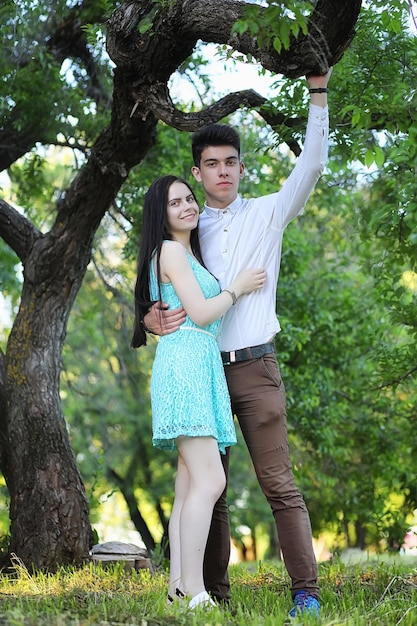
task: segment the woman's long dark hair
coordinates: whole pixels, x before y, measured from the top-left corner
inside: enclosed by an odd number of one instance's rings
[[[142,231],[139,246],[139,253],[137,265],[137,275],[134,293],[135,309],[135,316],[133,334],[131,346],[136,348],[146,344],[146,333],[143,326],[143,319],[154,302],[150,298],[150,290],[149,286],[150,276],[150,265],[152,256],[156,251],[156,277],[160,286],[160,254],[163,241],[173,239],[168,227],[167,210],[169,189],[174,182],[180,182],[186,185],[195,198],[194,192],[188,183],[183,179],[173,175],[166,175],[155,180],[148,189],[144,202]],[[198,226],[191,231],[190,242],[193,255],[203,264],[198,235]],[[159,301],[161,301],[161,294],[159,289]]]

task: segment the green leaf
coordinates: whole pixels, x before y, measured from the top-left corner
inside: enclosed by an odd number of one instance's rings
[[[376,145],[375,144],[374,152],[374,156],[376,165],[380,167],[382,166],[385,160],[385,156],[384,152],[380,146]]]

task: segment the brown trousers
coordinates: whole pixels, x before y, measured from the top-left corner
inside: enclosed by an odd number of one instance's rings
[[[274,353],[268,354],[258,359],[226,365],[225,370],[233,411],[237,418],[252,460],[259,484],[272,510],[285,565],[292,582],[291,590],[293,597],[298,590],[305,590],[315,596],[319,596],[317,565],[313,549],[310,519],[304,500],[295,484],[290,457],[286,423],[285,389]],[[228,599],[230,588],[227,568],[230,556],[230,536],[226,492],[227,487],[215,506],[204,561],[204,577],[207,590],[219,600]],[[229,471],[229,450],[222,458],[227,478]]]

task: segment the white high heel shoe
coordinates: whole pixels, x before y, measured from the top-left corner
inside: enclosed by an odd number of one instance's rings
[[[176,588],[175,591],[175,597],[172,597],[169,593],[167,596],[167,601],[169,605],[172,605],[174,602],[176,598],[182,600],[185,598],[185,594],[178,588]]]
[[[213,600],[205,590],[204,590],[192,598],[189,603],[188,608],[193,609],[198,606],[203,606],[212,607],[217,606]]]

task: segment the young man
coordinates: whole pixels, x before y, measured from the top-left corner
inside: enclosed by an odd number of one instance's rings
[[[206,266],[224,288],[237,273],[247,267],[258,266],[267,269],[267,281],[264,289],[240,298],[225,315],[221,326],[219,340],[233,411],[237,418],[254,465],[258,481],[273,512],[285,565],[292,581],[291,589],[294,605],[290,612],[291,618],[300,613],[318,613],[320,609],[316,559],[313,550],[310,520],[305,503],[295,483],[290,459],[286,423],[285,392],[273,346],[274,335],[281,329],[275,312],[283,233],[287,224],[301,212],[327,162],[328,132],[327,84],[332,70],[324,76],[309,76],[307,80],[311,97],[304,148],[291,174],[278,192],[260,198],[244,199],[238,194],[239,184],[244,172],[244,165],[240,159],[240,145],[238,133],[227,125],[214,124],[200,130],[193,137],[194,178],[203,185],[206,202],[199,224],[201,250]],[[205,554],[205,586],[217,600],[223,601],[229,598],[228,566],[230,551],[230,536],[225,492],[216,504]],[[183,310],[164,311],[162,319],[154,306],[144,319],[145,326],[159,335],[174,332],[185,319]],[[223,459],[227,477],[229,456]]]

